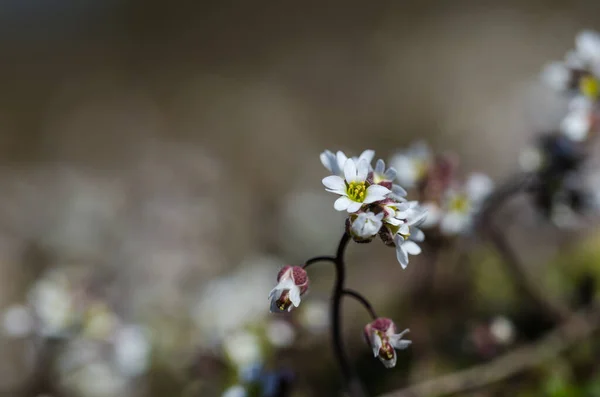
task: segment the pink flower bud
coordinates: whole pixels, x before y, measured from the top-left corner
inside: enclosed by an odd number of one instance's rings
[[[277,278],[278,284],[269,294],[269,298],[271,302],[270,308],[271,312],[278,312],[291,311],[293,307],[298,307],[301,300],[301,296],[305,294],[308,288],[309,282],[308,276],[305,270],[299,266],[288,266],[282,268],[278,274]]]

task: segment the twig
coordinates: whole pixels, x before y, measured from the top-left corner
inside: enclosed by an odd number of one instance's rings
[[[410,387],[385,394],[378,397],[438,397],[475,390],[510,377],[527,370],[543,364],[548,360],[554,358],[574,344],[591,336],[600,329],[600,310],[595,310],[587,313],[584,312],[572,315],[570,319],[540,340],[529,345],[514,350],[490,362],[424,382]]]
[[[520,294],[536,305],[538,309],[548,317],[558,323],[565,321],[571,316],[571,311],[567,306],[551,298],[540,288],[538,283],[531,279],[517,254],[513,250],[506,237],[494,224],[493,219],[493,214],[498,210],[510,199],[535,183],[535,177],[529,174],[525,174],[520,177],[512,178],[511,182],[507,183],[496,191],[487,201],[479,216],[478,225],[483,231],[486,231],[489,238],[503,259],[507,269],[510,273]]]

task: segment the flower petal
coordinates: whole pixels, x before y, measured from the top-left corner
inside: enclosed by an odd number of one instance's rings
[[[364,202],[366,204],[372,203],[378,201],[384,200],[386,197],[391,191],[385,187],[380,185],[372,185],[367,188],[365,197]]]
[[[425,235],[423,231],[415,227],[413,227],[412,229],[411,227],[410,240],[418,242],[420,242],[424,241],[425,237]]]
[[[344,174],[346,182],[349,183],[353,182],[358,181],[356,165],[353,159],[347,159],[344,165]]]
[[[373,159],[375,154],[375,151],[373,150],[364,150],[359,157],[359,161],[365,160],[369,166]]]
[[[346,191],[346,186],[344,181],[341,177],[334,175],[323,178],[322,182],[325,187],[327,191],[339,194],[344,195]]]
[[[371,335],[371,346],[373,351],[374,357],[377,357],[382,346],[382,341],[380,337],[374,332],[372,332]]]
[[[394,349],[392,352],[392,359],[388,360],[383,359],[381,356],[379,357],[384,366],[389,369],[395,367],[397,360],[397,355]]]
[[[397,241],[396,246],[396,253],[398,262],[399,262],[403,269],[407,269],[406,268],[408,264],[408,256],[406,252],[402,247],[403,243],[398,243]]]
[[[380,159],[378,159],[375,167],[374,172],[381,175],[382,174],[384,174],[385,170],[385,164],[384,160]]]
[[[340,196],[334,203],[334,208],[338,211],[343,211],[347,210],[350,205],[350,204],[355,203],[347,197],[345,196]]]
[[[416,255],[420,254],[422,250],[421,249],[415,242],[408,240],[406,241],[405,241],[403,245],[403,249],[409,254],[412,255]]]
[[[357,181],[363,182],[366,180],[370,170],[370,166],[368,162],[364,159],[359,161],[357,164]]]
[[[349,213],[353,213],[359,211],[361,208],[363,203],[353,201],[349,200],[351,201],[347,208],[347,212]]]
[[[300,289],[296,285],[289,290],[289,296],[290,300],[295,307],[299,307],[301,300],[300,293]]]
[[[394,180],[397,174],[397,172],[395,168],[391,167],[384,172],[384,176],[386,180],[390,181]]]

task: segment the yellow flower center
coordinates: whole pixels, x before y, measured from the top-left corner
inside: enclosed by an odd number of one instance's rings
[[[591,99],[597,99],[600,95],[600,81],[593,76],[589,75],[581,77],[579,84],[579,88],[582,94]]]
[[[366,194],[366,186],[364,182],[350,182],[348,185],[347,189],[347,193],[348,197],[354,201],[359,202],[363,202],[365,198]]]
[[[469,210],[470,204],[468,199],[466,195],[458,195],[451,200],[449,206],[449,210],[453,212],[465,213]]]

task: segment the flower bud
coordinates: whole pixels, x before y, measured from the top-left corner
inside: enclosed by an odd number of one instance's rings
[[[288,266],[282,268],[278,274],[277,279],[278,283],[274,289],[270,292],[269,297],[271,299],[270,312],[278,312],[291,311],[293,307],[298,307],[301,300],[301,296],[308,290],[309,280],[306,272],[301,266]]]
[[[409,332],[408,328],[397,334],[396,331],[396,326],[390,318],[379,318],[366,325],[364,331],[365,337],[367,342],[373,350],[374,357],[378,357],[386,368],[391,368],[396,365],[397,357],[395,349],[401,350],[406,348],[411,344],[411,340],[403,340],[402,336]]]

